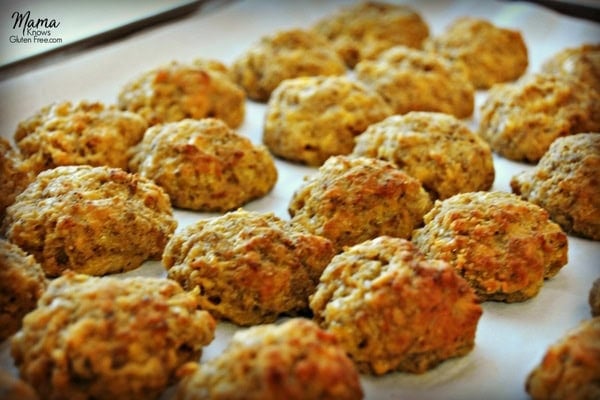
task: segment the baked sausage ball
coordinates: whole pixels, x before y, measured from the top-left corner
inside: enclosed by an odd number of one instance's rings
[[[580,80],[600,92],[600,43],[594,44],[584,44],[580,46],[566,48],[554,54],[543,63],[541,70],[545,73],[567,75]]]
[[[422,225],[423,216],[432,206],[431,200],[419,181],[398,169],[391,163],[385,161],[363,157],[334,156],[328,159],[315,174],[305,180],[301,187],[293,195],[288,208],[292,224],[299,225],[310,232],[327,238],[332,241],[338,253],[345,246],[353,245],[382,235],[409,238],[414,228]]]
[[[98,275],[129,270],[139,267],[142,262],[149,258],[160,258],[164,247],[177,226],[168,197],[160,187],[146,179],[117,168],[82,166],[64,166],[42,172],[37,177],[7,210],[2,230],[7,239],[35,257],[48,276],[57,276],[69,269],[77,272]]]
[[[472,286],[481,301],[490,301],[519,302],[534,297],[542,286],[544,279],[554,277],[567,262],[568,239],[557,224],[549,220],[547,212],[534,204],[524,201],[509,193],[501,192],[471,192],[456,195],[442,201],[437,201],[432,210],[424,216],[425,226],[415,231],[412,240],[421,251],[430,258],[443,260],[451,264]]]
[[[314,24],[313,29],[327,38],[342,57],[347,65],[352,68],[360,61],[366,59],[374,59],[382,52],[391,47],[401,45],[416,48],[420,48],[423,42],[429,35],[429,29],[427,24],[418,12],[407,6],[375,1],[365,1],[354,5],[343,7],[321,19]]]
[[[174,379],[176,370],[185,363],[199,358],[203,347],[214,339],[215,322],[208,312],[199,310],[195,294],[186,292],[176,283],[167,279],[137,277],[120,279],[112,277],[101,278],[68,273],[51,283],[39,302],[38,308],[25,317],[22,328],[12,339],[12,355],[22,378],[34,387],[42,399],[156,399]]]
[[[362,84],[343,76],[333,76],[331,77],[305,77],[286,80],[274,91],[267,105],[264,125],[263,140],[272,153],[286,159],[318,167],[330,156],[350,153],[354,146],[354,137],[361,133],[371,124],[380,121],[392,113],[382,97]]]
[[[389,161],[420,181],[433,199],[444,199],[458,193],[490,189],[495,179],[495,174],[492,153],[489,146],[484,140],[474,133],[461,121],[449,115],[430,112],[411,112],[407,114],[392,116],[378,123],[372,125],[363,133],[356,138],[356,145],[352,154],[356,156],[372,157]]]
[[[309,302],[316,321],[337,338],[361,371],[379,375],[392,371],[423,373],[449,358],[462,356],[471,351],[474,346],[476,329],[482,310],[471,288],[448,264],[442,261],[426,260],[413,244],[404,239],[382,236],[347,248],[333,259],[322,274],[318,288]]]
[[[134,148],[130,168],[141,175],[154,181],[166,191],[175,207],[204,211],[225,211],[237,208],[251,200],[266,195],[273,187],[277,180],[277,171],[271,155],[263,146],[254,146],[249,139],[238,134],[220,120],[211,118],[198,120],[188,119],[176,122],[163,124],[149,128],[142,141]]]
[[[266,102],[275,88],[285,79],[307,76],[319,76],[342,75],[346,72],[344,62],[336,52],[324,38],[312,31],[300,29],[292,29],[277,32],[271,35],[264,36],[235,60],[231,69],[231,75],[235,81],[244,88],[249,98],[261,102]]]
[[[124,85],[118,96],[118,103],[120,108],[138,113],[147,120],[150,125],[169,122],[175,122],[187,118],[198,119],[211,117],[221,119],[234,129],[244,121],[246,96],[242,88],[233,82],[229,76],[230,70],[223,64],[217,60],[197,59],[190,63],[185,63],[174,61],[169,64],[147,71]]]
[[[490,144],[492,150],[505,157],[513,160],[537,163],[553,142],[559,137],[585,132],[600,132],[600,94],[588,86],[572,78],[555,75],[538,74],[521,79],[514,83],[497,86],[491,89],[487,98],[482,106],[478,133]]]
[[[27,186],[34,178],[33,171],[22,158],[20,154],[14,150],[10,143],[4,139],[0,137],[0,224],[1,224],[7,207],[13,203],[17,195],[24,190]]]
[[[476,89],[486,89],[497,83],[512,81],[523,75],[528,67],[528,54],[526,44],[520,32],[499,27],[486,20],[470,17],[462,17],[457,19],[441,34],[427,41],[424,46],[426,50],[439,53],[451,59],[463,61],[467,68],[469,77]]]
[[[3,239],[0,239],[0,343],[12,335],[21,327],[21,320],[25,315],[36,307],[36,303],[46,288],[47,282],[41,267],[32,256],[27,254],[17,246]]]
[[[390,106],[395,114],[404,114],[410,111],[433,111],[451,114],[459,118],[467,118],[473,113],[475,92],[462,62],[458,61],[452,61],[438,54],[401,46],[397,46],[385,51],[376,60],[364,60],[357,64],[355,69],[357,78],[378,92]]]
[[[551,219],[559,224],[564,231],[595,240],[600,240],[600,184],[598,180],[598,176],[600,169],[600,133],[582,133],[556,139],[534,168],[528,171],[520,173],[512,177],[510,184],[513,191],[524,199],[536,204],[548,211]]]
[[[334,254],[333,246],[327,239],[301,231],[293,230],[291,226],[271,213],[260,213],[238,210],[212,219],[200,221],[173,235],[164,252],[163,263],[168,271],[168,277],[179,282],[187,291],[199,287],[198,301],[201,307],[217,317],[229,320],[240,325],[250,325],[271,322],[281,315],[296,315],[308,310],[308,298],[313,292],[322,271]]]
[[[527,378],[525,386],[527,392],[533,400],[566,399],[572,399],[591,400],[600,398],[600,316],[582,321],[579,325],[572,329],[548,348],[541,361],[531,372]]]
[[[311,399],[334,400],[356,400],[364,398],[357,370],[333,335],[321,329],[312,321],[298,318],[289,320],[277,325],[272,324],[259,326],[236,332],[227,348],[218,356],[199,365],[195,371],[193,365],[185,372],[192,374],[181,380],[176,400],[214,400],[218,399],[241,400],[302,400]]]
[[[80,102],[76,104],[67,101],[54,103],[42,108],[29,118],[19,123],[14,136],[15,142],[24,158],[28,159],[29,166],[35,174],[47,169],[67,165],[84,165],[116,167],[126,169],[128,161],[128,149],[141,140],[148,125],[144,119],[134,113],[119,110],[111,106],[106,106],[98,102]]]

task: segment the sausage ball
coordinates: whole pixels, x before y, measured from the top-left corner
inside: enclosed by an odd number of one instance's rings
[[[600,93],[590,87],[572,78],[556,75],[538,74],[526,77],[514,83],[496,86],[490,90],[489,94],[482,106],[478,132],[490,145],[493,151],[511,160],[537,163],[551,145],[557,138],[584,132],[600,132]]]
[[[330,77],[305,77],[286,80],[275,90],[269,101],[266,112],[264,125],[263,140],[272,153],[286,159],[318,167],[331,156],[348,154],[353,150],[355,137],[362,132],[371,124],[379,121],[390,115],[391,111],[382,97],[362,84],[343,76]]]
[[[513,191],[524,199],[536,204],[548,211],[552,220],[556,222],[567,232],[595,240],[600,240],[600,185],[598,179],[598,174],[600,170],[600,133],[583,133],[556,139],[534,168],[528,171],[520,173],[512,177],[510,184]]]
[[[422,225],[424,215],[432,206],[431,200],[419,181],[398,169],[390,162],[364,157],[351,158],[346,156],[335,156],[328,159],[315,174],[305,180],[301,187],[294,193],[288,208],[292,223],[300,226],[312,233],[325,237],[332,241],[338,253],[345,246],[350,246],[382,235],[409,238],[414,228]]]
[[[427,192],[435,199],[445,199],[457,193],[490,189],[495,179],[495,174],[492,153],[488,144],[459,120],[447,114],[428,112],[411,112],[407,114],[392,116],[378,123],[373,124],[363,133],[356,138],[356,145],[352,154],[356,156],[372,157],[392,162],[399,168],[420,181]]]
[[[587,399],[591,400],[600,398],[600,317],[595,317],[581,322],[548,348],[541,361],[529,374],[526,381],[525,388],[530,397],[534,400],[561,399]]]
[[[21,377],[33,387],[43,399],[156,399],[175,378],[175,371],[184,363],[199,359],[203,347],[214,339],[215,322],[208,312],[198,310],[195,293],[186,293],[177,283],[166,279],[137,277],[120,279],[112,277],[94,277],[69,273],[51,282],[38,304],[38,308],[25,317],[22,329],[13,337],[11,352]]]
[[[312,29],[325,36],[343,58],[348,67],[352,68],[361,60],[376,58],[380,53],[393,46],[401,45],[419,49],[423,42],[429,35],[429,27],[420,14],[409,6],[393,4],[377,1],[365,1],[354,5],[343,7],[317,21]]]
[[[236,332],[227,348],[218,357],[206,361],[197,366],[190,366],[186,372],[190,375],[181,380],[176,400],[209,400],[213,399],[248,400],[302,400],[311,399],[334,400],[358,400],[364,398],[358,374],[352,361],[338,343],[333,335],[322,330],[313,321],[298,318],[285,321],[278,325],[271,324],[259,326]]]
[[[22,192],[7,210],[2,230],[7,239],[35,257],[49,277],[57,276],[67,270],[93,275],[100,275],[134,269],[146,260],[160,258],[165,245],[177,226],[168,197],[161,188],[149,180],[117,168],[82,166],[64,166],[44,171]]]
[[[600,93],[600,43],[595,44],[584,44],[580,46],[566,48],[556,53],[546,60],[541,67],[541,71],[545,73],[565,75],[573,77],[580,80]]]
[[[33,170],[27,164],[19,153],[15,151],[9,142],[0,137],[0,224],[1,224],[7,207],[13,203],[17,195],[24,190],[27,186],[34,178]]]
[[[423,373],[449,358],[462,356],[470,352],[474,346],[476,329],[482,311],[471,288],[446,262],[427,259],[408,240],[382,236],[347,248],[333,259],[323,273],[316,291],[309,301],[315,320],[325,329],[337,338],[361,371],[378,375],[393,371]]]
[[[219,318],[226,319],[240,325],[249,325],[272,322],[280,315],[296,315],[308,310],[308,298],[313,292],[322,271],[334,254],[333,246],[327,239],[297,230],[271,213],[261,213],[238,210],[212,219],[202,220],[175,234],[167,245],[162,261],[168,272],[168,277],[179,282],[187,291],[199,287],[198,300],[201,307]]]
[[[34,174],[59,166],[72,165],[85,165],[114,167],[126,169],[129,159],[127,150],[141,140],[148,126],[145,120],[134,113],[119,110],[111,106],[106,106],[98,102],[80,102],[76,104],[67,101],[54,103],[41,109],[31,117],[19,123],[14,136],[15,142],[24,158],[28,159],[28,165]]]
[[[248,98],[261,102],[266,102],[279,84],[286,79],[308,76],[320,76],[343,75],[346,71],[343,60],[323,37],[312,31],[300,29],[292,29],[277,32],[271,35],[264,36],[235,60],[232,66],[231,77],[246,91]]]
[[[357,78],[378,92],[390,106],[395,114],[404,114],[410,111],[432,111],[441,112],[453,115],[459,118],[466,118],[472,115],[474,107],[475,90],[469,79],[464,65],[459,61],[453,61],[435,53],[409,48],[402,46],[397,46],[387,50],[374,60],[365,60],[357,64],[355,69]]]
[[[169,196],[173,206],[198,211],[225,211],[237,208],[251,200],[266,195],[273,187],[277,180],[277,170],[270,154],[263,146],[256,146],[247,138],[240,135],[220,120],[211,118],[198,120],[188,119],[156,126],[149,128],[142,141],[132,150],[133,156],[129,167],[142,176],[152,180],[163,188]]]
[[[523,75],[528,67],[528,53],[526,44],[520,32],[497,26],[486,20],[470,17],[462,17],[457,19],[441,34],[429,40],[424,46],[426,50],[441,54],[451,59],[462,61],[466,66],[470,80],[476,89],[487,89],[497,83],[512,81]]]
[[[234,129],[244,121],[246,96],[242,88],[233,82],[229,76],[230,70],[223,64],[217,60],[197,59],[190,63],[174,62],[145,72],[124,85],[118,96],[118,104],[121,109],[135,112],[139,114],[151,125],[188,119],[217,118],[222,120]]]
[[[558,225],[549,220],[547,212],[534,204],[524,201],[509,193],[501,192],[471,192],[458,194],[442,201],[437,201],[432,210],[424,216],[425,227],[415,231],[412,240],[421,251],[430,258],[443,260],[451,264],[461,276],[465,278],[473,288],[481,301],[489,301],[519,302],[534,297],[538,293],[545,279],[555,276],[567,262],[567,254],[568,248],[567,237]]]
[[[37,301],[41,296],[46,288],[47,282],[41,267],[32,256],[27,254],[17,246],[0,238],[0,343],[20,329],[22,319],[25,315],[36,307]]]

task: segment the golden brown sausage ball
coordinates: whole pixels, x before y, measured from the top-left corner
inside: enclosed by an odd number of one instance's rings
[[[535,74],[510,84],[498,85],[491,89],[487,98],[481,108],[481,115],[479,125],[479,133],[490,145],[493,151],[511,160],[537,163],[556,138],[584,132],[600,132],[600,93],[574,79],[557,75]]]
[[[377,158],[392,162],[398,167],[421,182],[426,191],[435,199],[445,199],[457,193],[490,189],[495,179],[495,174],[492,153],[488,144],[459,120],[447,114],[428,112],[411,112],[407,114],[392,116],[378,123],[373,124],[363,133],[357,137],[353,155]]]
[[[85,165],[114,167],[126,169],[129,159],[127,150],[141,140],[148,125],[144,119],[134,113],[119,110],[112,106],[107,106],[98,102],[80,102],[76,104],[67,101],[54,103],[42,108],[29,118],[19,123],[14,135],[15,143],[35,174],[41,171],[59,166],[72,165]]]
[[[421,251],[430,258],[443,260],[451,264],[469,283],[474,289],[480,300],[487,301],[521,302],[537,295],[545,279],[553,277],[567,262],[568,239],[557,224],[549,220],[547,212],[534,204],[524,201],[509,193],[501,192],[471,192],[458,194],[442,201],[437,201],[432,210],[424,216],[425,226],[415,231],[412,240]]]
[[[541,71],[545,73],[565,75],[573,77],[582,81],[600,93],[600,43],[596,44],[586,44],[576,47],[566,48],[556,53],[546,60],[541,67]]]
[[[271,324],[259,326],[236,332],[227,348],[217,357],[200,364],[195,371],[185,371],[192,374],[181,381],[176,399],[181,400],[215,400],[219,399],[240,400],[303,400],[310,399],[333,400],[358,400],[364,398],[358,374],[352,361],[338,343],[333,335],[322,330],[312,321],[298,318],[285,321],[278,325]]]
[[[526,391],[533,400],[565,399],[592,400],[600,398],[600,316],[581,321],[579,325],[572,329],[548,348],[541,361],[528,375],[525,386]]]
[[[386,161],[363,157],[334,156],[328,159],[313,176],[309,177],[294,194],[290,202],[288,210],[292,218],[291,222],[313,233],[327,238],[332,241],[338,253],[345,246],[350,246],[382,235],[409,238],[414,228],[422,225],[423,216],[432,206],[431,200],[419,181],[398,169],[393,164]]]
[[[246,92],[249,98],[261,102],[266,102],[279,84],[286,79],[308,76],[319,76],[342,75],[346,72],[344,62],[336,52],[324,38],[312,31],[300,29],[277,31],[271,35],[264,36],[249,48],[234,61],[231,70],[231,76]]]
[[[390,115],[391,111],[382,97],[362,84],[352,80],[345,76],[334,76],[330,77],[305,77],[286,80],[275,90],[268,103],[264,122],[263,141],[274,154],[286,159],[318,167],[331,156],[348,154],[353,150],[355,137],[362,132],[371,124],[379,121]]]
[[[524,199],[536,204],[548,211],[551,219],[560,225],[564,231],[595,240],[600,240],[600,185],[598,179],[600,168],[600,133],[582,133],[556,139],[534,168],[528,171],[520,173],[512,177],[510,184],[513,191]]]
[[[142,176],[152,180],[162,187],[170,197],[173,206],[200,211],[225,211],[237,208],[251,200],[266,195],[273,187],[277,180],[277,170],[270,154],[263,146],[256,146],[247,138],[238,134],[223,122],[217,119],[208,118],[199,120],[188,119],[151,127],[146,133],[143,140],[132,150],[133,156],[129,167]]]
[[[118,103],[120,108],[138,113],[152,125],[169,122],[175,122],[187,118],[198,119],[211,117],[221,119],[231,127],[236,128],[243,122],[245,114],[245,104],[246,96],[243,90],[230,79],[228,67],[216,60],[198,59],[190,63],[174,62],[145,72],[129,82],[123,87],[118,96]]]
[[[36,303],[46,288],[47,282],[41,267],[32,256],[27,254],[17,246],[3,239],[0,239],[0,343],[20,329],[22,319],[25,315],[36,307]]]
[[[314,24],[313,29],[327,38],[342,57],[347,65],[352,68],[361,60],[376,58],[380,53],[394,46],[401,45],[419,49],[423,42],[429,35],[429,28],[426,22],[417,11],[408,6],[393,4],[377,1],[364,1],[354,5],[343,7],[319,20]]]
[[[21,329],[14,337],[12,343],[12,354],[21,377],[33,387],[43,399],[156,399],[175,378],[175,371],[184,363],[199,359],[203,347],[214,339],[215,322],[208,312],[199,310],[195,294],[186,292],[175,282],[166,279],[137,277],[120,279],[112,277],[92,277],[68,273],[52,282],[40,300],[37,309],[26,316]]]
[[[315,294],[311,298],[310,305],[316,321],[337,338],[361,371],[379,375],[392,371],[423,373],[449,358],[462,356],[470,352],[474,346],[476,329],[482,311],[471,288],[448,264],[442,261],[427,260],[408,240],[383,236],[345,249],[342,253],[334,257],[323,273]]]
[[[334,254],[333,246],[327,239],[294,229],[287,223],[271,213],[261,213],[239,210],[208,220],[202,220],[175,234],[168,244],[163,257],[163,263],[168,270],[168,277],[177,281],[187,290],[199,287],[199,305],[217,317],[229,320],[240,325],[248,325],[271,322],[281,315],[295,315],[308,310],[308,298],[313,292],[322,271]]]
[[[425,45],[426,50],[439,53],[451,59],[462,61],[467,67],[469,78],[476,89],[487,89],[497,83],[512,81],[523,75],[528,67],[528,55],[526,43],[519,31],[499,27],[486,20],[470,17],[462,17],[455,20],[444,32],[428,41]]]
[[[57,276],[67,270],[94,275],[99,275],[135,269],[146,259],[160,259],[164,247],[177,226],[168,197],[160,187],[148,180],[117,168],[82,166],[64,166],[41,172],[37,177],[7,210],[2,230],[7,239],[35,257],[48,276]]]
[[[435,53],[400,46],[388,49],[375,60],[365,60],[357,64],[355,69],[357,78],[378,92],[390,106],[395,114],[404,114],[411,111],[432,111],[441,112],[453,115],[459,118],[466,118],[472,115],[474,107],[475,90],[469,79],[466,69],[460,61],[453,61]]]
[[[13,203],[17,195],[24,190],[27,186],[34,178],[33,170],[27,164],[19,153],[15,151],[9,142],[0,137],[0,224],[1,224],[7,207]]]

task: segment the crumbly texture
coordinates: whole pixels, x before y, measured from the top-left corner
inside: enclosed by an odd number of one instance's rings
[[[588,296],[588,300],[590,307],[591,311],[591,315],[595,317],[600,317],[600,277],[594,281],[594,282],[591,288]]]
[[[479,133],[490,145],[495,152],[509,159],[533,163],[539,160],[557,138],[584,132],[600,132],[600,92],[595,91],[591,87],[571,78],[556,75],[536,74],[511,84],[499,85],[491,89],[487,98],[482,106],[479,127]]]
[[[469,17],[462,17],[457,19],[441,34],[428,40],[424,46],[426,50],[439,53],[451,59],[462,61],[467,67],[469,78],[476,89],[486,89],[497,83],[512,81],[523,75],[528,67],[528,53],[526,44],[520,32],[515,30],[506,29],[495,25],[488,21],[481,19]]]
[[[600,43],[595,44],[584,44],[578,47],[574,47],[566,48],[553,55],[544,62],[541,68],[542,72],[553,74],[558,74],[570,76],[580,80],[600,93]]]
[[[278,400],[282,399],[293,400],[319,399],[326,400],[358,400],[364,398],[358,374],[355,367],[333,335],[322,330],[312,321],[298,318],[285,321],[278,325],[271,324],[251,328],[236,332],[227,348],[218,356],[199,365],[193,373],[182,380],[176,400]]]
[[[240,325],[250,325],[272,322],[280,315],[295,315],[308,311],[308,296],[313,293],[321,273],[334,254],[333,246],[327,239],[294,229],[287,223],[271,213],[260,213],[237,210],[213,219],[201,220],[173,236],[165,250],[162,262],[168,270],[168,277],[179,282],[187,291],[199,287],[198,301],[201,307],[217,317],[228,320]]]
[[[0,137],[0,225],[4,217],[6,208],[13,203],[17,195],[25,189],[30,182],[35,178],[32,170],[24,161],[20,154],[14,150],[10,143],[4,139]]]
[[[19,379],[14,377],[7,371],[1,368],[0,369],[0,398],[4,400],[39,400],[39,398],[31,386]]]
[[[355,137],[366,129],[371,124],[379,121],[392,114],[391,110],[382,97],[362,84],[344,76],[332,77],[305,77],[286,80],[275,90],[268,103],[264,122],[263,141],[275,155],[290,160],[314,166],[322,165],[330,156],[348,154],[353,150]]]
[[[372,125],[363,133],[357,137],[353,155],[376,158],[390,161],[410,175],[418,179],[433,199],[444,199],[458,193],[490,189],[495,179],[495,174],[492,153],[488,144],[468,128],[466,124],[450,115],[430,112],[411,112],[407,114],[391,116],[383,121]]]
[[[229,76],[230,71],[225,65],[216,60],[198,59],[190,63],[183,63],[175,61],[144,73],[124,85],[118,96],[118,104],[120,108],[138,113],[152,125],[169,122],[175,122],[187,118],[198,119],[211,117],[221,119],[231,127],[236,128],[243,122],[245,115],[245,104],[246,96],[242,88],[233,82]]]
[[[378,92],[390,106],[395,114],[404,114],[410,111],[432,111],[441,112],[453,115],[459,118],[466,118],[472,115],[474,107],[475,90],[469,79],[466,68],[460,61],[453,61],[438,54],[401,46],[397,46],[387,50],[374,60],[365,60],[357,64],[355,69],[357,78]]]
[[[161,278],[135,278],[92,277],[70,273],[53,281],[39,302],[37,309],[25,317],[22,329],[14,336],[12,343],[12,355],[21,377],[35,388],[42,399],[156,399],[175,379],[175,371],[184,363],[199,359],[203,347],[214,339],[215,321],[208,312],[199,310],[195,294],[186,292],[175,282]]]
[[[173,206],[198,211],[225,211],[237,208],[251,200],[264,196],[272,189],[277,180],[277,171],[271,155],[264,146],[256,146],[247,138],[237,133],[220,120],[209,118],[198,120],[188,119],[176,122],[162,124],[148,129],[141,143],[132,149],[133,155],[130,166],[132,170],[160,185],[170,197]]]
[[[407,6],[375,1],[364,1],[355,5],[343,7],[318,21],[313,27],[314,30],[328,39],[350,68],[352,68],[361,60],[376,58],[380,53],[394,46],[401,45],[420,49],[425,39],[429,36],[429,27],[419,13]]]
[[[530,397],[534,400],[567,399],[593,400],[600,398],[600,316],[582,321],[578,326],[572,329],[548,348],[541,361],[531,372],[527,378],[525,388]]]
[[[449,265],[441,261],[427,260],[408,240],[383,236],[348,248],[334,258],[322,274],[317,290],[311,298],[310,305],[316,321],[337,338],[361,371],[378,375],[393,371],[423,373],[449,358],[462,356],[470,352],[474,346],[476,329],[482,311],[471,288]]]
[[[409,238],[414,228],[422,225],[424,215],[432,206],[431,200],[419,181],[398,169],[391,162],[363,157],[334,156],[325,162],[314,175],[308,178],[294,194],[289,204],[288,210],[293,224],[299,225],[313,233],[330,239],[338,252],[344,248],[381,235]]]
[[[347,71],[342,59],[325,39],[316,33],[308,30],[298,29],[292,29],[277,32],[271,35],[264,36],[249,48],[235,60],[231,68],[231,75],[235,81],[244,88],[249,98],[261,102],[266,102],[275,88],[284,80],[304,76],[319,76],[342,75]]]
[[[21,321],[24,316],[36,307],[36,303],[46,288],[47,282],[41,267],[32,256],[27,254],[17,246],[3,239],[0,239],[0,343],[12,335],[21,327]]]
[[[135,113],[118,110],[113,106],[107,106],[98,102],[80,102],[76,104],[67,101],[54,103],[42,108],[29,118],[19,123],[14,136],[15,142],[24,158],[28,159],[29,166],[35,174],[58,166],[73,165],[84,165],[116,167],[126,169],[128,162],[128,149],[141,140],[148,125],[146,121]]]
[[[524,199],[536,204],[547,210],[552,220],[556,222],[567,232],[595,240],[600,240],[600,187],[598,176],[600,169],[600,133],[582,133],[556,139],[535,167],[528,171],[522,172],[512,177],[510,184],[513,191]]]
[[[129,270],[139,267],[142,262],[150,258],[160,258],[165,245],[177,226],[168,197],[161,188],[149,180],[116,168],[81,166],[64,166],[42,172],[35,179],[7,210],[2,230],[7,239],[35,257],[48,276],[57,276],[67,270],[93,275],[98,275]]]
[[[555,276],[562,267],[566,265],[568,248],[567,237],[558,225],[549,220],[547,212],[534,204],[524,201],[509,193],[501,192],[471,192],[459,194],[445,200],[436,202],[433,209],[424,216],[425,226],[415,231],[412,240],[421,251],[430,258],[443,260],[451,264],[472,286],[481,301],[493,301],[516,302],[524,301],[537,295],[545,279]]]

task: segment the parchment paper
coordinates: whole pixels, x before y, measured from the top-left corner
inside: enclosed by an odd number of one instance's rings
[[[214,58],[229,63],[263,35],[294,27],[309,27],[314,21],[349,1],[275,1],[247,0],[222,3],[209,11],[199,10],[184,18],[76,54],[66,54],[63,58],[0,82],[0,135],[11,138],[17,123],[51,102],[63,100],[97,100],[113,104],[122,85],[142,72],[173,60],[188,61],[198,57]],[[378,378],[362,376],[366,399],[527,399],[524,384],[527,374],[539,362],[547,347],[589,314],[587,296],[593,280],[600,275],[600,243],[569,236],[569,264],[554,278],[546,282],[537,297],[523,303],[511,304],[488,302],[483,304],[484,312],[478,327],[475,349],[466,357],[448,361],[424,375],[393,373]],[[425,17],[433,34],[440,33],[455,18],[468,15],[485,18],[497,25],[520,30],[528,46],[530,64],[528,72],[536,72],[545,59],[561,49],[600,40],[600,26],[589,21],[571,18],[527,3],[484,1],[415,1],[407,2]],[[287,206],[292,194],[306,175],[314,173],[315,169],[276,160],[279,176],[277,185],[269,195],[244,206],[249,210],[272,211],[281,218],[288,219]],[[264,105],[248,101],[245,123],[237,130],[256,143],[261,143]],[[514,174],[532,167],[494,156],[496,175],[493,190],[510,191],[509,180]],[[215,341],[205,349],[203,359],[219,355],[237,326],[220,322]],[[218,215],[175,210],[180,229],[200,219]],[[165,272],[159,262],[148,262],[141,268],[123,275],[165,276]],[[9,352],[9,346],[6,341],[0,347],[0,366],[16,374]],[[474,129],[477,124],[477,113],[467,122]],[[478,92],[477,105],[485,98],[486,92]],[[172,388],[162,398],[169,399],[172,394]]]

